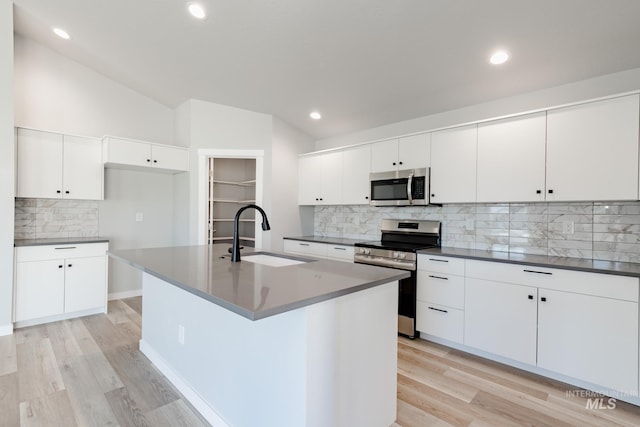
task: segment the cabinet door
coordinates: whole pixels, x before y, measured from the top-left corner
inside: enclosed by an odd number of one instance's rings
[[[320,204],[329,205],[337,205],[342,204],[342,187],[343,183],[342,174],[342,152],[333,152],[321,155],[321,189]]]
[[[394,171],[398,170],[398,140],[396,139],[388,140],[374,143],[370,146],[372,150],[371,155],[371,173]]]
[[[103,175],[102,148],[100,142],[94,139],[70,136],[64,136],[63,160],[63,198],[68,199],[103,200]]]
[[[426,168],[430,166],[430,133],[426,133],[399,138],[398,143],[398,169],[411,169]]]
[[[317,156],[310,156],[300,157],[298,163],[298,201],[299,205],[315,205],[320,203],[321,188],[322,162],[321,158],[318,154]]]
[[[538,305],[538,366],[545,369],[593,383],[614,390],[638,390],[638,303],[558,291],[540,289],[540,301]]]
[[[532,365],[536,365],[536,340],[537,288],[471,278],[465,278],[464,344],[490,353]]]
[[[639,94],[623,97],[549,111],[547,121],[547,201],[605,200],[638,200],[638,140],[639,118]]]
[[[17,133],[17,185],[16,196],[30,198],[62,198],[63,184],[63,174],[62,170],[63,164],[63,138],[61,134],[18,128]]]
[[[476,162],[477,140],[477,125],[471,125],[432,133],[431,138],[431,201],[435,203],[473,203],[476,199]]]
[[[158,145],[151,145],[152,167],[178,171],[189,171],[189,151],[182,148]]]
[[[369,204],[370,183],[369,178],[371,163],[371,145],[364,145],[358,147],[347,149],[342,152],[343,159],[342,180],[342,204],[352,205],[365,204]]]
[[[546,127],[546,113],[542,112],[508,119],[489,122],[478,125],[477,202],[529,202],[545,200],[545,149]]]
[[[15,322],[17,322],[61,314],[64,312],[64,287],[65,273],[63,260],[48,260],[44,261],[22,262],[16,263]]]
[[[75,258],[65,260],[65,282],[64,305],[64,311],[68,313],[83,310],[102,307],[106,306],[106,259],[103,255],[99,257]]]
[[[111,137],[106,138],[107,147],[105,159],[105,162],[117,164],[137,166],[150,166],[152,161],[151,154],[151,144],[143,142],[129,140]]]

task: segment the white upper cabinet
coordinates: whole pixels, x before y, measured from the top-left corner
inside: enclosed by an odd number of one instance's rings
[[[542,112],[478,124],[477,165],[477,202],[532,202],[545,200],[545,157],[546,113]]]
[[[298,201],[300,205],[333,205],[342,204],[342,152],[331,152],[316,155],[299,157],[299,180]]]
[[[371,164],[371,145],[363,145],[343,150],[342,155],[342,204],[352,205],[363,204],[369,204],[369,199],[370,187],[369,176]]]
[[[176,173],[181,172],[185,172],[189,170],[189,150],[182,147],[163,145],[108,136],[103,139],[105,165],[109,167],[124,168],[143,170],[151,168],[159,172]]]
[[[431,203],[472,203],[476,201],[476,162],[477,140],[477,124],[466,126],[431,133]]]
[[[37,130],[17,128],[17,182],[16,197],[39,198],[99,200],[103,199],[103,175],[102,152],[100,141],[91,138],[71,136]]]
[[[638,160],[639,96],[637,94],[548,111],[547,119],[547,188],[546,201],[614,200],[638,200]]]
[[[375,143],[372,144],[371,165],[371,172],[384,172],[407,169],[416,169],[429,167],[430,141],[430,133],[424,133]]]

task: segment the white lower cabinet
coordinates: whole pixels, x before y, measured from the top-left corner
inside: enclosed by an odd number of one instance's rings
[[[638,300],[639,278],[482,261],[466,260],[464,323],[464,342],[466,346],[605,388],[599,391],[618,391],[633,395],[638,393],[639,353]]]
[[[108,248],[108,243],[92,243],[88,244],[16,247],[16,268],[14,321],[20,325],[36,324],[63,318],[73,317],[73,313],[85,314],[89,311],[96,312],[105,312],[107,302],[107,263],[106,252]]]
[[[603,386],[609,389],[627,392],[638,390],[638,304],[633,302],[545,289],[541,289],[538,307],[538,367]]]
[[[464,259],[418,255],[416,303],[416,329],[424,334],[434,336],[458,343],[463,343],[464,331],[464,297],[465,293],[464,264]]]
[[[298,240],[286,239],[284,241],[284,252],[289,253],[306,256],[310,256],[327,259],[349,262],[353,262],[354,254],[354,247],[352,246],[305,241]]]
[[[532,365],[536,365],[536,310],[537,292],[536,288],[472,278],[466,278],[465,285],[465,345],[473,347],[487,352]]]

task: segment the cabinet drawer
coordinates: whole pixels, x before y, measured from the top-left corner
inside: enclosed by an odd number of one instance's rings
[[[421,270],[417,272],[417,300],[427,302],[438,304],[459,309],[464,309],[464,277],[424,271]]]
[[[429,304],[418,300],[417,305],[417,310],[416,329],[421,332],[455,342],[459,343],[463,343],[464,320],[464,311],[434,304]]]
[[[639,292],[639,279],[633,277],[559,269],[513,264],[491,262],[471,260],[467,260],[466,267],[466,276],[476,278],[508,283],[517,284],[603,297],[638,302]]]
[[[327,248],[325,244],[318,243],[314,242],[300,241],[296,240],[284,240],[284,251],[289,252],[310,255],[320,257],[327,257]]]
[[[353,262],[354,254],[354,246],[334,245],[330,244],[326,245],[327,253],[328,258],[346,261]]]
[[[82,257],[105,256],[108,247],[108,243],[84,243],[82,244],[48,245],[40,246],[23,246],[15,248],[16,258],[16,262],[22,262],[56,259],[64,259]]]
[[[455,275],[464,276],[465,272],[465,260],[461,258],[452,258],[448,257],[419,254],[417,266],[418,269],[437,273],[451,274]]]

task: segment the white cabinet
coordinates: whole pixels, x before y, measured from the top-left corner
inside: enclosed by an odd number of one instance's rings
[[[298,163],[299,171],[298,178],[299,182],[298,191],[298,201],[300,205],[336,205],[342,203],[342,152],[337,151],[326,153],[300,157]]]
[[[371,145],[368,144],[346,149],[342,153],[342,204],[348,205],[369,204],[370,183],[369,178],[371,163]]]
[[[430,161],[430,133],[424,133],[373,143],[372,145],[371,172],[384,172],[408,169],[416,169],[429,167]]]
[[[158,144],[115,137],[109,136],[103,138],[104,160],[107,167],[136,169],[141,170],[153,170],[158,172],[173,173],[185,172],[189,170],[189,150],[185,148]]]
[[[463,343],[464,307],[464,259],[433,256],[419,254],[417,264],[416,329],[422,333],[459,343]]]
[[[613,390],[629,391],[638,389],[638,304],[634,302],[545,289],[539,289],[540,298],[538,305],[538,367],[603,386]]]
[[[294,254],[306,256],[311,256],[319,258],[329,259],[348,262],[353,262],[354,254],[354,246],[305,241],[289,239],[284,239],[284,252]]]
[[[477,202],[485,203],[490,202],[532,202],[545,200],[545,151],[546,129],[546,113],[542,112],[507,119],[478,124],[477,163]]]
[[[89,244],[16,247],[15,252],[16,268],[14,321],[20,326],[24,326],[81,315],[103,312],[106,310],[107,296],[107,265],[106,252],[108,248],[108,243],[87,243]]]
[[[547,189],[546,200],[553,201],[638,200],[638,161],[639,95],[632,95],[547,111],[547,155],[546,162]]]
[[[467,260],[465,283],[465,345],[562,375],[591,383],[608,389],[621,391],[638,390],[638,299],[639,285],[638,278],[471,260]]]
[[[99,200],[103,200],[103,175],[102,152],[100,141],[90,138],[73,136],[30,129],[17,128],[17,186],[16,197],[35,198]]]
[[[536,365],[536,326],[537,288],[472,278],[467,278],[465,284],[465,345],[525,363],[532,365]]]
[[[477,140],[477,125],[472,125],[435,132],[431,136],[431,203],[471,203],[476,201],[476,162]]]

